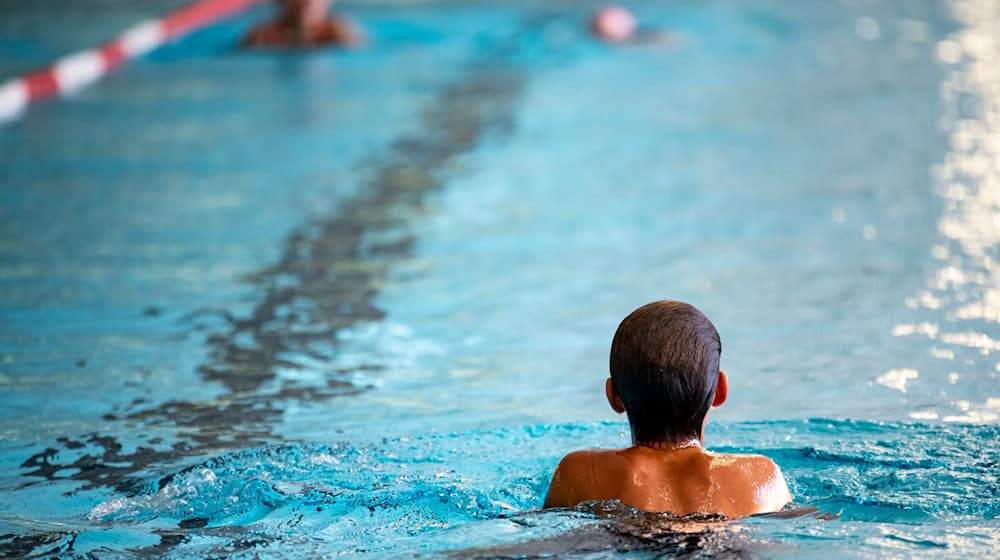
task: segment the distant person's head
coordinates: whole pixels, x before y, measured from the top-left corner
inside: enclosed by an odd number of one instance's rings
[[[727,398],[728,384],[725,374],[720,371],[721,342],[717,330],[708,318],[693,306],[679,301],[664,300],[650,303],[636,309],[621,322],[613,339],[610,356],[610,377],[605,385],[609,403],[616,412],[627,412],[635,443],[685,443],[701,437],[706,416],[710,407],[721,405]]]
[[[614,42],[624,41],[632,37],[638,27],[635,17],[626,9],[620,6],[611,5],[600,8],[592,15],[590,22],[591,32],[597,37],[603,40]]]
[[[278,4],[284,9],[286,13],[291,14],[304,21],[310,22],[322,20],[327,16],[331,4],[331,0],[278,0]]]

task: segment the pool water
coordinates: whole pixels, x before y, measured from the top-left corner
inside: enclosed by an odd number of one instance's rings
[[[994,138],[1000,122],[1000,10],[987,1],[714,2],[630,2],[643,24],[670,32],[666,43],[616,48],[594,43],[582,31],[585,7],[569,2],[344,4],[375,40],[355,52],[241,52],[233,45],[264,7],[171,44],[70,99],[41,103],[0,134],[0,553],[13,556],[451,556],[460,558],[557,556],[986,557],[1000,548],[1000,148]],[[639,304],[665,297],[690,301],[711,317],[721,333],[731,401],[712,413],[705,444],[719,451],[766,453],[783,467],[801,512],[729,522],[643,514],[613,503],[539,512],[552,468],[569,449],[625,445],[602,393],[610,341],[618,321]],[[17,74],[181,4],[177,1],[60,3],[0,1],[0,75]]]

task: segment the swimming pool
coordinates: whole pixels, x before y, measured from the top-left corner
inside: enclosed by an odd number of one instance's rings
[[[999,148],[994,139],[1000,113],[996,9],[979,2],[712,3],[630,3],[643,22],[675,33],[669,46],[612,49],[590,42],[579,29],[584,12],[572,3],[370,5],[346,7],[379,39],[363,51],[286,54],[238,52],[231,45],[261,12],[236,18],[158,51],[72,99],[43,104],[0,132],[0,546],[6,555],[294,556],[578,556],[981,557],[1000,548],[1000,401]],[[797,502],[841,517],[755,518],[704,528],[606,506],[571,512],[538,512],[551,469],[570,448],[623,445],[602,393],[610,338],[619,320],[636,305],[664,296],[690,301],[708,313],[720,330],[732,396],[710,422],[706,443],[717,450],[765,452],[785,469]],[[178,2],[116,3],[113,18],[48,2],[0,2],[0,74],[15,74],[97,41]]]

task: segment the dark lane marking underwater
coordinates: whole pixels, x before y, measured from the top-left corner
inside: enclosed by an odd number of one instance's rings
[[[384,157],[376,157],[358,195],[325,219],[299,227],[286,239],[280,261],[249,276],[249,282],[264,294],[248,318],[218,311],[195,311],[183,322],[192,330],[205,315],[221,317],[227,328],[207,337],[211,359],[197,370],[203,381],[220,383],[227,392],[209,401],[168,401],[154,408],[106,417],[120,421],[128,433],[142,433],[142,426],[161,425],[179,430],[169,450],[153,449],[163,442],[155,438],[129,452],[114,435],[93,433],[79,438],[58,437],[59,449],[51,447],[23,461],[25,486],[45,481],[68,480],[83,482],[69,494],[105,486],[129,495],[143,491],[143,481],[135,475],[153,466],[176,465],[178,459],[281,441],[271,428],[281,418],[283,403],[297,400],[320,401],[368,390],[350,381],[350,371],[336,371],[323,386],[304,386],[285,381],[276,392],[264,392],[265,386],[277,379],[276,369],[304,367],[282,356],[298,353],[320,360],[331,359],[309,347],[318,341],[336,349],[336,332],[363,321],[379,320],[385,314],[372,303],[394,259],[411,254],[414,238],[405,232],[390,244],[374,246],[361,238],[372,231],[405,230],[408,217],[421,208],[425,195],[441,187],[452,174],[453,162],[492,134],[505,138],[513,129],[515,104],[527,76],[515,62],[518,36],[499,39],[470,61],[456,81],[444,88],[420,113],[416,130],[395,140]],[[39,546],[68,542],[63,551],[72,550],[73,532],[48,532],[25,535],[0,535],[0,554],[26,555]],[[61,450],[89,450],[70,463],[61,464],[53,460]],[[168,483],[176,473],[159,480],[160,487]],[[162,545],[170,546],[171,536],[164,534]]]

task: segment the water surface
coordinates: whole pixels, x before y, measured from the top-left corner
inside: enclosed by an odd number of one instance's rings
[[[667,44],[615,49],[593,43],[580,31],[585,12],[573,4],[348,6],[379,40],[358,52],[242,53],[232,44],[262,10],[219,25],[156,52],[73,99],[44,103],[0,133],[0,547],[13,555],[133,554],[196,557],[213,554],[497,556],[553,554],[907,557],[982,556],[997,548],[1000,309],[997,149],[991,135],[998,123],[996,9],[976,2],[763,4],[720,2],[634,3],[641,20],[671,33]],[[623,445],[602,390],[611,335],[621,317],[643,302],[666,297],[690,301],[708,313],[720,330],[732,398],[714,414],[705,443],[718,450],[767,453],[785,469],[799,506],[834,514],[699,525],[604,504],[570,512],[538,512],[552,468],[563,453],[579,447]],[[173,8],[167,1],[121,10],[81,32],[86,15],[45,2],[11,6],[0,29],[0,71],[10,75],[116,32],[123,22]]]

